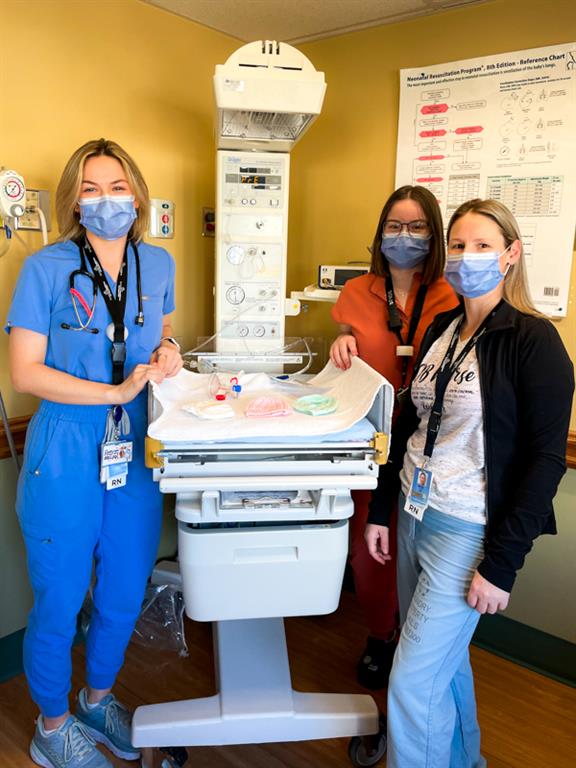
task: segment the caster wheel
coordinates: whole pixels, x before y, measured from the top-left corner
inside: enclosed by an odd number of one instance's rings
[[[160,749],[160,753],[167,756],[163,759],[162,768],[182,768],[186,763],[188,759],[188,753],[186,749],[181,747],[165,747]]]
[[[380,725],[378,733],[372,736],[357,736],[352,738],[349,744],[348,750],[348,754],[353,765],[357,768],[361,768],[365,766],[373,766],[377,764],[385,754],[387,748],[386,721],[382,714],[380,717]]]
[[[146,748],[142,749],[141,768],[183,768],[187,761],[188,757],[188,753],[186,749],[181,747],[165,747],[161,748]]]

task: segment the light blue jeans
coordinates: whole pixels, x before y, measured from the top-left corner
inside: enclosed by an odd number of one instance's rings
[[[473,680],[469,657],[469,644],[480,617],[465,601],[473,574],[483,555],[484,526],[460,520],[432,509],[427,510],[421,523],[403,510],[405,499],[401,494],[399,504],[398,543],[398,591],[402,630],[390,678],[388,692],[388,768],[483,768],[487,764],[480,752],[480,734],[477,719]]]

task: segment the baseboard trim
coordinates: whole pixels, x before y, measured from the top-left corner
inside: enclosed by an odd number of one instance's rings
[[[576,688],[576,645],[567,641],[499,614],[482,616],[472,641],[475,645],[527,668]]]
[[[23,640],[25,629],[21,629],[0,639],[0,683],[4,682],[12,677],[22,673],[23,669]]]

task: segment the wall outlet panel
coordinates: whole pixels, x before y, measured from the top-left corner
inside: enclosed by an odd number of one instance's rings
[[[150,198],[150,217],[149,236],[154,238],[165,239],[170,239],[174,237],[174,202],[164,199]]]
[[[215,237],[215,209],[210,207],[202,207],[202,230],[201,235],[204,237]]]
[[[46,221],[47,231],[51,231],[50,203],[49,190],[26,189],[25,213],[18,218],[18,230],[24,230],[41,231],[40,217],[35,209],[39,208],[43,211]]]

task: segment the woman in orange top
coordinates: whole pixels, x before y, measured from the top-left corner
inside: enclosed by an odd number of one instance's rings
[[[403,186],[392,194],[383,207],[371,249],[372,257],[370,272],[346,283],[332,312],[333,319],[340,325],[341,333],[331,346],[330,358],[337,367],[344,369],[350,367],[350,358],[357,355],[386,378],[400,397],[410,381],[413,365],[425,330],[437,314],[455,307],[458,303],[456,295],[443,277],[445,254],[442,220],[438,204],[432,193],[420,186]],[[371,491],[354,491],[355,512],[351,524],[351,565],[354,575],[355,591],[364,613],[369,634],[366,647],[357,664],[358,681],[372,690],[384,687],[387,683],[397,642],[399,621],[396,588],[396,567],[382,569],[370,556],[364,540]],[[395,535],[390,534],[390,558],[395,561]]]

